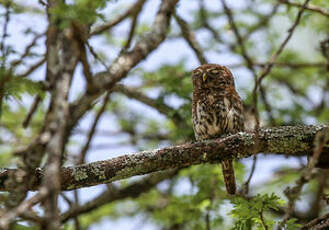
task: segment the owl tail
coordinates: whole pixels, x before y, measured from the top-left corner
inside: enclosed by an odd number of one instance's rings
[[[233,165],[233,161],[231,160],[223,160],[221,163],[222,167],[222,171],[226,188],[228,194],[234,195],[236,191],[236,185],[234,172]]]

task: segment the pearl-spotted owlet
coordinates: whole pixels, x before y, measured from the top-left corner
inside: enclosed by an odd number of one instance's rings
[[[194,90],[193,93],[192,109],[193,125],[196,139],[200,141],[201,140],[211,139],[219,137],[224,134],[233,134],[244,130],[243,106],[240,98],[235,89],[234,79],[232,74],[229,69],[224,66],[213,64],[205,64],[192,71],[192,78]],[[236,190],[236,186],[232,159],[221,161],[223,175],[226,189],[229,194],[235,194]]]

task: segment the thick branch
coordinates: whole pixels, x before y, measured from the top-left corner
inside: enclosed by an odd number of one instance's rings
[[[95,84],[92,92],[88,92],[70,106],[70,110],[72,112],[69,129],[73,127],[79,119],[83,116],[85,112],[91,108],[95,100],[96,99],[107,90],[111,90],[114,85],[119,81],[124,78],[131,69],[144,59],[163,42],[167,34],[170,24],[171,13],[174,10],[178,0],[164,0],[161,4],[158,12],[153,23],[152,30],[143,36],[130,51],[120,54],[116,60],[112,64],[107,72],[100,72],[94,76],[94,80]]]
[[[317,132],[327,127],[329,127],[324,125],[317,126],[287,126],[272,128],[261,128],[259,132],[257,144],[255,144],[255,133],[249,133],[243,132],[223,138],[169,147],[120,156],[112,159],[75,166],[61,168],[61,184],[62,190],[69,190],[101,184],[108,183],[138,175],[142,175],[154,172],[177,168],[176,169],[198,164],[219,162],[225,159],[232,158],[245,158],[250,156],[254,153],[265,153],[282,154],[292,156],[296,156],[311,155],[313,150],[313,140]],[[8,172],[16,169],[7,170],[0,173],[0,190],[4,191],[9,189],[5,186]],[[36,189],[43,174],[39,169],[35,177],[35,182],[30,189]],[[321,157],[325,157],[329,156],[329,148],[327,144],[323,149]]]

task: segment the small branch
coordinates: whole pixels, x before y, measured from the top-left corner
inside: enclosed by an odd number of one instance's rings
[[[234,20],[233,15],[230,9],[227,5],[225,1],[226,0],[221,0],[222,5],[224,9],[226,15],[227,15],[229,23],[231,27],[232,28],[237,41],[241,49],[241,53],[247,64],[248,69],[250,69],[255,77],[257,77],[256,71],[255,71],[254,67],[253,62],[249,56],[245,47],[243,38],[242,38],[236,25]]]
[[[41,100],[41,98],[38,94],[35,98],[33,103],[25,119],[22,124],[24,128],[28,128],[27,127],[29,124],[35,112],[36,111]]]
[[[309,4],[309,5],[305,7],[305,9],[311,11],[319,13],[324,16],[325,16],[329,17],[329,11],[322,8],[321,7]],[[279,2],[290,6],[298,7],[300,7],[298,8],[303,7],[303,5],[299,3],[292,2],[288,0],[279,0]]]
[[[256,166],[257,161],[257,157],[255,154],[253,157],[253,162],[250,173],[247,180],[246,181],[243,186],[242,192],[244,195],[248,195],[249,191],[249,185],[252,178],[254,174]]]
[[[31,50],[36,44],[39,39],[43,36],[44,36],[44,33],[40,34],[37,34],[33,39],[31,43],[26,47],[24,52],[23,53],[18,59],[11,62],[11,66],[10,64],[12,70],[17,66],[21,64],[23,62],[24,58],[25,58],[31,54]]]
[[[174,16],[181,30],[182,34],[183,37],[194,52],[198,59],[201,65],[207,63],[207,60],[204,54],[202,49],[197,41],[195,37],[195,34],[189,29],[188,24],[185,20],[175,13]]]
[[[138,4],[135,4],[134,11],[132,12],[133,16],[132,14],[131,24],[128,36],[128,38],[124,46],[121,51],[122,52],[128,50],[130,48],[133,37],[134,36],[137,24],[138,18],[143,7],[145,2],[145,1],[146,0],[142,1]]]
[[[277,51],[273,54],[265,68],[263,70],[258,80],[258,86],[264,78],[269,74],[277,58],[281,53],[285,47],[288,42],[291,38],[294,32],[300,21],[302,15],[305,9],[305,8],[310,0],[306,0],[299,11],[297,15],[296,19],[294,23],[288,31],[288,35],[287,36],[279,47]]]
[[[89,132],[87,140],[85,144],[80,152],[80,158],[78,163],[80,164],[84,163],[86,155],[89,149],[91,141],[94,136],[98,122],[104,112],[106,108],[107,103],[109,98],[109,93],[107,93],[104,98],[103,104],[102,105],[100,109],[97,113],[94,120]]]
[[[112,21],[105,24],[99,26],[94,29],[93,30],[90,34],[90,36],[98,35],[104,32],[105,31],[110,29],[118,24],[130,16],[139,8],[144,4],[146,0],[138,0],[136,3],[132,4],[132,5],[126,12],[122,14]]]
[[[29,199],[24,201],[25,202],[20,203],[20,205],[12,210],[9,211],[0,217],[0,229],[4,229],[5,230],[9,229],[9,226],[16,217],[21,215],[28,211],[28,210],[36,204],[43,200],[47,195],[47,191],[45,190],[41,190],[41,191]]]
[[[5,66],[6,61],[8,53],[7,52],[5,43],[8,35],[7,30],[8,32],[8,26],[10,19],[10,9],[12,2],[13,1],[6,1],[5,4],[4,3],[6,9],[4,17],[4,21],[3,26],[1,39],[0,44],[0,48],[2,59],[1,64],[1,68]]]
[[[262,226],[263,226],[264,230],[268,230],[268,227],[265,222],[263,214],[263,211],[259,213],[260,218]]]
[[[270,23],[271,19],[275,16],[279,8],[280,4],[279,2],[276,2],[272,8],[270,13],[269,13],[265,15],[261,15],[258,20],[258,23],[254,25],[249,29],[247,33],[243,35],[244,40],[248,40],[252,34],[262,28],[267,28],[269,23]],[[234,44],[233,45],[234,47]]]
[[[171,169],[177,169],[193,165],[208,163],[218,163],[225,159],[240,158],[245,158],[257,153],[267,153],[282,154],[290,156],[296,156],[311,155],[313,150],[313,140],[318,132],[329,126],[284,126],[273,128],[260,128],[258,142],[256,146],[254,139],[256,134],[243,132],[227,137],[201,142],[191,143],[136,153],[124,155],[111,159],[75,166],[61,168],[60,173],[62,190],[69,190],[101,184],[107,183],[139,175]],[[6,181],[8,178],[8,173],[2,173],[0,176],[0,190],[5,191],[9,189],[6,185]],[[34,182],[29,189],[36,189],[39,185],[40,179],[30,178]],[[329,155],[329,148],[323,145],[322,155]],[[14,169],[5,169],[8,171],[17,171]],[[43,173],[41,169],[41,178]]]
[[[208,21],[207,10],[205,9],[204,0],[200,0],[199,3],[199,13],[201,22],[203,27],[207,29],[212,35],[217,42],[222,43],[222,41],[223,41],[218,32],[218,31],[211,26]]]
[[[37,69],[45,63],[46,59],[44,56],[42,59],[33,65],[27,70],[23,73],[18,76],[22,77],[26,77],[28,76]]]
[[[108,70],[108,66],[106,64],[99,56],[94,49],[87,40],[86,44],[88,48],[88,49],[91,54],[95,59],[96,60],[100,62],[103,67],[107,70]]]
[[[318,161],[320,155],[323,151],[324,146],[329,142],[329,128],[327,127],[317,133],[314,139],[314,143],[313,154],[312,158],[309,160],[307,168],[304,169],[300,177],[296,182],[295,186],[291,188],[288,187],[285,191],[285,195],[287,196],[288,200],[288,207],[286,211],[286,213],[279,227],[283,227],[287,221],[291,218],[292,214],[294,211],[296,202],[300,195],[302,190],[303,186],[311,180],[314,175],[313,169]]]
[[[324,62],[302,62],[298,63],[288,62],[273,62],[274,66],[278,68],[278,67],[283,68],[291,68],[295,69],[302,68],[324,68],[326,67],[326,63]],[[243,67],[244,65],[244,63],[238,63],[240,64],[236,64],[228,65],[229,68],[236,68]],[[258,67],[260,67],[264,68],[266,65],[266,63],[264,63],[254,62],[253,64]]]
[[[288,31],[288,35],[287,36],[281,44],[278,49],[271,57],[268,63],[263,69],[259,77],[255,82],[255,84],[252,95],[253,95],[253,104],[255,113],[255,117],[256,125],[255,124],[256,131],[259,127],[259,121],[258,102],[257,92],[261,85],[262,80],[269,74],[272,69],[277,58],[281,53],[292,36],[296,28],[300,21],[302,15],[305,9],[305,8],[310,0],[306,0],[297,15],[296,19],[294,23]]]
[[[260,87],[260,96],[264,104],[265,110],[267,114],[267,116],[269,120],[269,125],[272,126],[276,126],[276,123],[274,117],[273,118],[272,108],[267,98],[267,96],[266,91],[262,85]]]
[[[135,198],[139,197],[143,193],[147,192],[153,188],[159,183],[167,179],[174,177],[178,172],[177,170],[174,170],[166,172],[161,172],[154,174],[152,174],[141,180],[137,182],[132,183],[129,185],[119,189],[112,187],[107,190],[91,201],[88,202],[81,206],[75,207],[72,208],[61,215],[61,221],[64,223],[73,218],[82,214],[87,213],[109,203],[114,201],[119,200],[130,198]]]
[[[328,213],[324,215],[315,219],[314,219],[308,223],[304,225],[301,229],[302,230],[306,230],[313,229],[317,225],[321,224],[327,220],[329,219],[329,213]]]
[[[113,89],[114,92],[119,92],[127,96],[127,97],[135,99],[155,109],[160,113],[165,115],[173,120],[176,125],[180,125],[184,124],[184,121],[182,117],[178,114],[176,110],[171,107],[167,105],[163,102],[155,99],[152,99],[136,89],[123,86],[125,85],[117,84]]]

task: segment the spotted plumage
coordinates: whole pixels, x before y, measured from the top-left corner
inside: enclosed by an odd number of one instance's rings
[[[227,134],[235,133],[244,130],[243,109],[241,99],[236,91],[233,76],[229,69],[224,66],[213,64],[205,64],[192,71],[193,90],[192,113],[194,133],[197,140],[202,140],[215,138]],[[222,169],[227,192],[230,194],[235,194],[236,188],[232,160],[224,160],[222,163]]]

